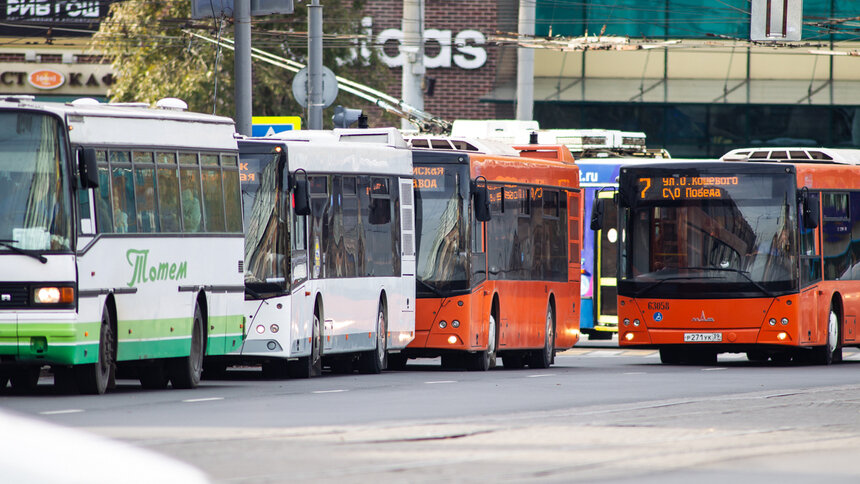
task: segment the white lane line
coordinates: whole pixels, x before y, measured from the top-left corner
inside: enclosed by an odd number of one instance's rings
[[[526,377],[530,378],[534,378],[547,377],[556,376],[553,374],[536,374],[532,375],[529,375]]]
[[[343,389],[336,389],[334,390],[323,390],[310,392],[314,394],[318,394],[335,393],[346,392],[349,390]]]
[[[183,403],[194,403],[211,401],[215,401],[224,400],[224,398],[222,397],[212,397],[210,398],[206,398],[190,399],[182,400]]]
[[[426,384],[440,384],[457,383],[457,381],[451,380],[445,380],[441,381],[429,381],[423,382]]]
[[[48,411],[38,412],[42,415],[55,415],[66,414],[81,413],[85,411],[82,409],[67,409],[65,410]]]
[[[718,371],[725,370],[728,368],[724,367],[715,367],[713,368],[703,368],[702,371]]]

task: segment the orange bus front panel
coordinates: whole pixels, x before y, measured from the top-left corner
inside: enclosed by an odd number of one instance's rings
[[[619,342],[621,346],[651,346],[706,343],[729,345],[800,345],[800,308],[798,295],[773,298],[718,300],[711,299],[655,300],[619,297]]]

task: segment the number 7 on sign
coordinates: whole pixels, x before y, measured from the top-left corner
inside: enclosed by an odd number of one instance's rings
[[[651,182],[650,183],[650,178],[639,178],[638,182],[643,183],[643,181],[645,185],[642,189],[640,194],[640,198],[644,200],[646,191],[650,188]]]

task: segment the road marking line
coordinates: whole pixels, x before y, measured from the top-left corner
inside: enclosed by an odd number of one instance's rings
[[[38,412],[42,415],[55,415],[64,414],[81,413],[85,411],[82,409],[65,409],[67,410],[62,410],[50,411]]]
[[[335,390],[326,390],[316,391],[310,392],[314,394],[318,394],[335,393],[346,392],[349,390],[343,389],[337,389]]]
[[[716,367],[714,368],[703,368],[702,371],[718,371],[725,370],[728,368],[724,367]]]
[[[426,384],[440,384],[455,383],[458,381],[448,380],[445,380],[441,381],[429,381],[423,382]]]
[[[530,378],[534,378],[547,377],[556,376],[553,374],[536,374],[532,375],[529,375],[526,377]]]
[[[224,398],[222,397],[212,397],[210,398],[206,398],[190,399],[182,400],[183,403],[193,403],[202,402],[213,401],[224,400]]]

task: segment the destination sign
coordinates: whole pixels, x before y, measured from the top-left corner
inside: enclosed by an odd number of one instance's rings
[[[413,185],[415,189],[432,192],[438,192],[445,191],[445,171],[443,167],[413,166]]]
[[[772,178],[759,176],[690,176],[664,176],[642,177],[637,178],[638,200],[699,200],[739,198],[744,199],[770,199],[773,195],[772,189],[773,183]]]

